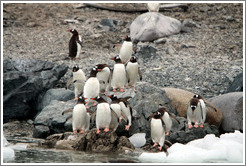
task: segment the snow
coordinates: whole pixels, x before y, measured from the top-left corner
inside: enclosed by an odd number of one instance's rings
[[[155,153],[150,153],[144,152],[139,156],[139,160],[143,162],[148,162],[175,163],[209,163],[213,162],[218,163],[243,163],[244,153],[243,137],[243,133],[238,132],[240,131],[235,131],[234,133],[230,133],[222,134],[219,138],[212,134],[209,134],[204,137],[205,138],[194,140],[186,144],[174,143],[167,151],[167,155],[163,155],[163,152]]]
[[[135,134],[130,137],[129,138],[130,142],[134,145],[135,148],[139,148],[145,145],[146,144],[146,140],[145,137],[146,133],[137,133]]]

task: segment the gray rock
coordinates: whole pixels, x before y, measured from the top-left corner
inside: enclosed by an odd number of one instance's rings
[[[243,130],[243,92],[231,92],[233,93],[229,93],[218,96],[208,99],[209,102],[213,104],[221,110],[223,115],[223,119],[222,122],[221,127],[224,132],[232,132],[236,130],[244,131]]]
[[[3,65],[3,94],[4,110],[3,108],[4,123],[12,119],[24,119],[31,118],[36,115],[37,109],[38,97],[50,88],[54,87],[61,77],[67,72],[68,66],[64,65],[65,64],[60,65],[46,61],[31,59],[16,59],[14,60],[4,60]]]
[[[50,130],[48,126],[40,125],[36,125],[34,130],[33,133],[33,137],[36,138],[45,138],[50,135]]]
[[[115,27],[115,22],[117,21],[110,19],[102,19],[100,23],[101,25],[111,27]]]
[[[133,41],[135,40],[138,41],[151,41],[164,37],[179,33],[181,30],[182,26],[181,22],[173,18],[165,16],[160,13],[156,12],[147,12],[137,17],[132,23],[130,27],[130,35]]]
[[[243,90],[243,73],[238,74],[236,77],[235,77],[233,81],[229,86],[227,90],[228,94],[230,92],[242,92]]]
[[[70,100],[74,98],[74,92],[68,89],[67,90],[64,88],[59,88],[57,89],[49,89],[42,98],[42,100],[40,104],[38,106],[38,110],[42,110],[45,106],[49,105],[52,100],[65,101],[66,101]]]

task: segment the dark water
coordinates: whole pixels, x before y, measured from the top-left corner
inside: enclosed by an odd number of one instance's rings
[[[134,163],[139,162],[138,157],[140,154],[140,152],[130,152],[126,154],[124,153],[92,153],[77,151],[58,150],[50,149],[29,149],[25,150],[15,150],[15,160],[10,163],[118,163]]]

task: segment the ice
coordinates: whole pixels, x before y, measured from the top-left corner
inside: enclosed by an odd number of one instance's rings
[[[27,148],[27,144],[20,143],[16,143],[18,144],[10,145],[8,147],[13,149],[16,150],[26,150]]]
[[[146,133],[137,133],[135,134],[130,137],[129,138],[130,142],[134,145],[135,148],[139,148],[145,145],[146,144],[146,140],[145,137]]]
[[[166,162],[166,153],[162,152],[156,153],[149,153],[145,152],[143,153],[139,156],[139,160],[145,162],[150,162],[161,163]]]
[[[204,138],[200,139],[194,140],[186,144],[177,143],[173,144],[170,148],[167,149],[167,153],[166,157],[162,157],[156,154],[147,153],[143,153],[139,156],[139,160],[143,162],[155,162],[160,161],[158,162],[179,163],[209,163],[213,162],[218,163],[243,163],[244,153],[243,137],[243,133],[238,132],[240,131],[236,131],[233,133],[229,133],[223,134],[219,137],[215,137],[215,135],[211,134],[206,135]]]
[[[8,162],[13,161],[15,157],[15,153],[13,149],[9,147],[3,147],[3,162]]]

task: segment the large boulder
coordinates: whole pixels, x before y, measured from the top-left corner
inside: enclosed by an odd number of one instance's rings
[[[130,35],[133,41],[151,41],[164,37],[179,33],[180,32],[182,27],[182,23],[176,19],[162,15],[161,13],[155,12],[149,12],[142,14],[135,19],[130,26]]]
[[[117,151],[118,152],[133,151],[134,147],[129,140],[129,139],[124,136],[118,137],[115,132],[110,132],[112,131],[106,132],[108,133],[102,132],[96,135],[96,130],[95,128],[82,134],[74,134],[71,132],[67,132],[58,134],[54,134],[47,137],[45,143],[42,145],[46,147],[53,148],[71,150],[75,150],[91,152],[102,152],[100,153]]]
[[[223,115],[223,119],[222,122],[221,127],[224,132],[233,132],[236,130],[244,131],[243,130],[243,92],[231,92],[233,93],[229,93],[218,96],[208,99],[209,102],[213,104],[221,110]]]
[[[3,115],[4,123],[9,121],[9,119],[25,119],[30,118],[36,115],[37,111],[37,100],[39,95],[42,94],[49,89],[54,87],[59,80],[68,70],[68,66],[64,64],[60,65],[46,61],[31,59],[16,59],[14,60],[4,60],[3,63]]]
[[[227,90],[228,93],[233,92],[242,92],[243,90],[243,73],[238,74],[236,77],[235,77],[233,81],[230,85]]]
[[[187,118],[186,110],[187,111],[188,104],[191,98],[193,97],[194,93],[180,89],[174,88],[170,88],[166,87],[168,88],[164,88],[168,97],[171,101],[172,106],[177,109],[178,114],[176,115]],[[207,108],[207,112],[206,121],[204,122],[211,124],[209,125],[214,125],[218,127],[219,127],[222,121],[222,113],[220,109],[215,106],[215,107],[217,111],[216,113],[212,108],[208,107]],[[214,104],[209,103],[212,105]]]

